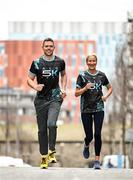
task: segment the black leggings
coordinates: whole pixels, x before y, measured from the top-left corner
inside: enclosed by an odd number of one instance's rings
[[[94,121],[94,135],[95,141],[94,145],[95,149],[95,155],[98,156],[100,155],[102,143],[101,137],[101,133],[102,127],[104,116],[104,111],[99,111],[101,112],[87,113],[83,113],[81,114],[82,120],[83,125],[86,137],[85,138],[85,144],[87,147],[92,140],[93,138],[93,119]]]

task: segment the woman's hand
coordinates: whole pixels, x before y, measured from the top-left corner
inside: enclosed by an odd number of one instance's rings
[[[86,87],[85,85],[86,90],[90,89],[94,89],[95,83],[87,83]]]

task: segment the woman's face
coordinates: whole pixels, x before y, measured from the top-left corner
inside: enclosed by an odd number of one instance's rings
[[[93,56],[89,56],[86,63],[88,67],[89,70],[95,70],[96,69],[97,61],[96,57],[92,55]]]

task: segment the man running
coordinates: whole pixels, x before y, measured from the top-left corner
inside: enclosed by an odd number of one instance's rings
[[[27,82],[30,87],[37,91],[37,93],[34,102],[35,107],[36,111],[38,128],[38,135],[39,143],[41,158],[41,162],[40,167],[43,168],[48,168],[48,162],[56,162],[55,154],[56,152],[55,148],[57,131],[57,126],[56,124],[60,109],[62,102],[66,95],[66,86],[67,78],[65,68],[65,64],[64,60],[57,56],[53,54],[54,52],[55,47],[54,42],[51,38],[47,38],[46,40],[45,38],[42,44],[42,48],[44,53],[43,55],[32,62],[29,72]],[[60,89],[59,82],[59,75],[61,75],[61,79],[60,77],[61,83],[61,87]]]

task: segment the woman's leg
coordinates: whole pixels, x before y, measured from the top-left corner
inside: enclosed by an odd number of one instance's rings
[[[94,144],[95,148],[95,160],[98,161],[100,160],[100,155],[102,143],[101,134],[102,127],[103,123],[104,115],[104,111],[102,111],[94,113],[94,123],[95,135],[94,133],[95,141],[95,146]]]
[[[82,113],[81,116],[84,129],[85,135],[86,136],[84,140],[85,140],[85,144],[87,147],[92,140],[93,138],[93,128],[92,124],[93,126],[93,121],[92,114],[88,113]]]

